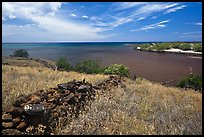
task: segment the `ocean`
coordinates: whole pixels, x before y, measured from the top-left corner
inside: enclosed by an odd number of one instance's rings
[[[66,57],[71,65],[76,65],[78,62],[89,59],[96,60],[100,62],[101,66],[105,67],[115,63],[120,64],[126,65],[130,70],[131,77],[134,75],[143,77],[152,81],[164,83],[162,82],[170,81],[168,85],[175,85],[182,77],[191,73],[198,74],[202,74],[202,59],[198,58],[194,58],[188,55],[183,55],[168,53],[161,53],[149,52],[134,50],[132,46],[128,46],[130,44],[153,43],[151,42],[74,42],[72,43],[2,43],[2,56],[8,56],[12,54],[15,50],[20,49],[26,49],[29,53],[29,57],[34,58],[39,58],[46,59],[54,61],[61,57]]]

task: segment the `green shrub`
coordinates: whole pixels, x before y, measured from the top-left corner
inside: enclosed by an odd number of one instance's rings
[[[15,50],[13,54],[14,55],[10,55],[16,57],[21,57],[28,58],[29,54],[25,49],[21,49],[19,50]]]
[[[104,74],[114,74],[124,76],[128,76],[129,74],[129,69],[125,66],[121,64],[114,64],[104,70]]]
[[[187,76],[183,78],[179,81],[177,86],[183,88],[192,88],[196,90],[201,90],[202,88],[202,76],[198,75],[194,75],[192,74],[189,76]]]
[[[191,45],[188,43],[184,43],[180,45],[179,49],[184,50],[191,50]]]
[[[59,70],[66,70],[66,71],[70,70],[71,66],[70,65],[66,59],[67,58],[61,57],[57,60],[56,64]]]
[[[195,44],[194,45],[193,50],[197,52],[202,52],[202,47],[201,43],[197,43]]]
[[[74,70],[82,73],[92,74],[93,73],[97,74],[98,73],[102,73],[103,69],[101,68],[100,67],[100,66],[98,62],[98,61],[89,60],[85,60],[85,61],[77,63],[77,64],[74,69]]]

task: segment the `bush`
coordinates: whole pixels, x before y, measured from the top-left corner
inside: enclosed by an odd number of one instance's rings
[[[26,50],[22,49],[14,51],[13,55],[10,55],[16,57],[21,57],[28,58],[29,54]]]
[[[56,64],[59,70],[66,70],[66,71],[70,70],[71,66],[70,65],[66,59],[67,58],[61,57],[57,60]]]
[[[100,67],[100,66],[98,62],[96,61],[90,60],[86,60],[82,62],[80,62],[76,65],[74,69],[76,69],[74,70],[82,73],[83,73],[83,72],[88,74],[97,73],[95,74],[100,73],[104,70],[101,68]]]
[[[183,78],[179,81],[177,86],[183,88],[192,88],[196,90],[201,90],[202,88],[202,77],[199,75],[195,75],[191,74],[190,76],[187,76]]]
[[[113,65],[109,67],[104,70],[104,74],[114,74],[124,76],[128,76],[129,74],[129,69],[125,66],[121,64],[113,64]]]
[[[188,43],[184,43],[180,45],[179,49],[184,50],[191,50],[191,45]]]
[[[202,52],[202,45],[198,43],[196,43],[193,48],[194,51],[198,52]]]

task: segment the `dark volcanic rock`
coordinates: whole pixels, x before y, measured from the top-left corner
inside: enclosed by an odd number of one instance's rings
[[[57,85],[57,87],[52,88],[45,90],[41,90],[38,92],[30,94],[27,96],[22,95],[17,98],[13,105],[6,109],[6,113],[3,111],[2,118],[3,121],[2,126],[4,129],[4,134],[8,134],[8,129],[12,129],[11,134],[26,134],[27,127],[32,127],[36,130],[40,124],[41,125],[46,128],[45,134],[51,134],[52,130],[56,128],[60,119],[64,121],[60,124],[67,124],[73,120],[73,118],[78,117],[82,111],[86,111],[86,106],[90,105],[91,101],[95,99],[96,94],[103,91],[119,85],[121,81],[121,78],[117,76],[110,76],[110,78],[104,81],[100,84],[95,86],[85,81],[85,79],[82,81],[77,81],[75,80]],[[19,131],[15,129],[21,130]]]
[[[20,122],[22,122],[20,118],[18,117],[13,119],[13,124],[16,125],[20,124]]]
[[[27,123],[23,121],[24,122],[22,122],[15,128],[19,129],[23,129],[26,128],[27,124]]]
[[[20,107],[20,104],[25,103],[27,101],[27,97],[24,95],[20,95],[16,100],[13,105],[17,107]]]
[[[40,104],[29,104],[24,106],[24,111],[27,113],[31,115],[38,115],[42,114],[45,110],[45,109],[44,105]]]
[[[31,94],[30,100],[25,104],[32,104],[30,103],[34,104],[39,103],[41,101],[41,97],[34,94],[32,96]]]

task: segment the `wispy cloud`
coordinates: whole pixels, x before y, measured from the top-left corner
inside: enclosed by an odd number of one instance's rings
[[[202,22],[197,22],[199,23],[187,23],[185,24],[195,25],[202,26]]]
[[[184,5],[180,5],[182,6],[178,6],[167,10],[164,14],[167,14],[172,12],[176,12],[176,11],[184,8],[188,6]]]
[[[88,18],[88,16],[84,15],[83,14],[82,18]]]
[[[187,32],[183,33],[183,35],[196,34],[202,34],[202,31],[194,31],[192,32]]]
[[[196,25],[202,26],[202,22],[200,23],[196,23]]]
[[[163,28],[167,26],[168,25],[164,24],[170,22],[170,20],[165,20],[154,24],[148,25],[138,29],[134,30],[129,30],[132,31],[140,31],[152,29]]]
[[[153,16],[152,19],[156,19],[157,17],[158,16]]]
[[[72,13],[71,16],[76,17],[77,15]]]
[[[148,3],[146,2],[119,2],[121,3],[117,3],[117,8],[114,10],[122,10],[135,7],[140,6]]]
[[[109,12],[107,17],[105,14],[103,17],[97,17],[92,20],[94,18],[91,18],[92,21],[96,21],[94,22],[92,22],[95,26],[100,27],[108,27],[113,29],[117,27],[126,23],[129,23],[134,21],[138,21],[146,19],[150,16],[154,16],[151,18],[157,18],[158,13],[166,13],[175,12],[179,9],[186,7],[186,5],[182,5],[178,3],[166,2],[163,3],[159,2],[120,2],[118,3],[114,3],[114,6],[112,6],[113,10],[112,11],[114,13],[114,11],[117,11],[117,14],[114,14],[108,19],[106,18],[111,16]],[[165,25],[160,25],[161,27]]]

